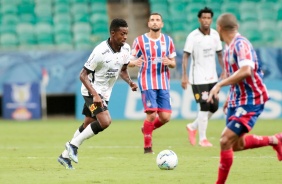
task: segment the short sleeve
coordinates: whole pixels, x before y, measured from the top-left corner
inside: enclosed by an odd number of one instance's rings
[[[245,40],[239,39],[241,40],[237,40],[235,44],[235,49],[237,56],[237,60],[239,67],[246,66],[251,66],[253,69],[255,65],[255,62],[252,53],[251,45]]]
[[[193,39],[191,34],[189,34],[186,39],[185,46],[184,44],[184,49],[183,49],[185,52],[192,53],[193,49],[193,44],[194,46],[193,41]]]
[[[95,70],[97,66],[99,61],[101,61],[101,57],[100,54],[97,53],[97,52],[95,48],[90,55],[88,59],[84,65],[84,67],[91,71],[94,71]]]

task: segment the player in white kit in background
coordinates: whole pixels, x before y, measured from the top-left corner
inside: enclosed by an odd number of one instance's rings
[[[219,35],[216,30],[210,28],[211,22],[212,24],[213,11],[206,7],[198,12],[198,18],[200,25],[200,27],[191,32],[188,36],[185,43],[182,61],[182,81],[181,85],[184,90],[187,89],[188,84],[191,84],[194,96],[196,102],[200,104],[200,111],[199,111],[196,119],[191,123],[186,126],[189,136],[189,140],[192,145],[196,145],[196,137],[197,129],[199,132],[199,145],[205,147],[209,147],[213,145],[207,140],[206,133],[208,122],[212,114],[216,112],[218,108],[218,100],[215,99],[213,104],[206,102],[210,91],[217,82],[218,78],[216,68],[216,53],[222,70],[221,78],[225,78],[224,66],[222,58],[222,44],[220,40]],[[187,73],[188,60],[191,55],[191,61],[189,73],[189,79]]]
[[[84,140],[88,139],[107,128],[111,123],[111,118],[108,109],[108,105],[113,87],[119,75],[125,82],[127,82],[133,91],[137,91],[137,85],[131,80],[127,70],[127,66],[130,60],[130,47],[126,42],[128,31],[128,26],[126,21],[122,19],[113,19],[110,26],[110,38],[97,45],[92,52],[80,73],[80,79],[82,83],[81,90],[82,95],[85,101],[82,114],[85,115],[84,123],[77,129],[71,141],[66,143],[66,148],[58,158],[58,162],[62,164],[67,169],[73,169],[71,162],[71,160],[78,163],[77,150]]]

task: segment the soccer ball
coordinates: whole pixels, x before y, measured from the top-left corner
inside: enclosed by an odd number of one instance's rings
[[[178,162],[178,158],[176,154],[176,153],[171,150],[164,150],[162,151],[157,155],[156,162],[158,166],[161,170],[172,170],[177,166]]]

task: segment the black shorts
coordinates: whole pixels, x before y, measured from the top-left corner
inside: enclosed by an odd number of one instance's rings
[[[192,87],[193,92],[194,96],[195,99],[197,103],[207,102],[205,101],[207,100],[209,95],[209,91],[217,84],[215,83],[211,83],[209,84],[205,84],[195,85],[191,85]]]
[[[100,95],[100,96],[103,101],[104,106],[102,107],[97,107],[96,109],[93,103],[93,96],[83,96],[83,97],[85,101],[84,106],[82,112],[82,114],[86,116],[86,117],[90,117],[95,118],[96,115],[104,111],[108,110],[107,104],[108,106],[108,101],[105,101],[103,97],[103,96]]]

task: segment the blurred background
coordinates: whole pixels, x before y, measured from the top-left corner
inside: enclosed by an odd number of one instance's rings
[[[188,119],[196,117],[197,109],[191,89],[185,91],[181,90],[181,64],[182,52],[187,35],[199,26],[197,12],[206,6],[212,9],[214,13],[213,22],[211,27],[215,29],[215,22],[219,14],[226,12],[234,13],[240,22],[240,33],[247,37],[253,43],[265,74],[265,81],[270,92],[271,98],[262,117],[269,119],[282,118],[282,4],[282,0],[144,0],[4,0],[0,0],[0,101],[1,105],[0,112],[0,117],[6,119],[24,120],[29,119],[38,119],[57,116],[64,117],[64,116],[82,119],[81,110],[83,103],[80,93],[79,73],[92,50],[97,44],[108,38],[108,30],[109,24],[113,18],[124,18],[129,24],[128,42],[131,46],[135,37],[148,31],[147,22],[150,12],[159,12],[163,17],[164,25],[163,32],[173,37],[177,52],[177,68],[171,71],[171,91],[173,111],[173,118],[182,119]],[[110,110],[113,119],[139,119],[144,118],[143,108],[141,102],[140,93],[132,93],[124,82],[118,81],[114,89],[110,102]],[[228,88],[224,88],[220,94],[220,106],[225,101]],[[130,69],[131,77],[136,80],[138,68]],[[218,112],[213,118],[224,118],[223,112]],[[218,66],[218,73],[222,72]]]

